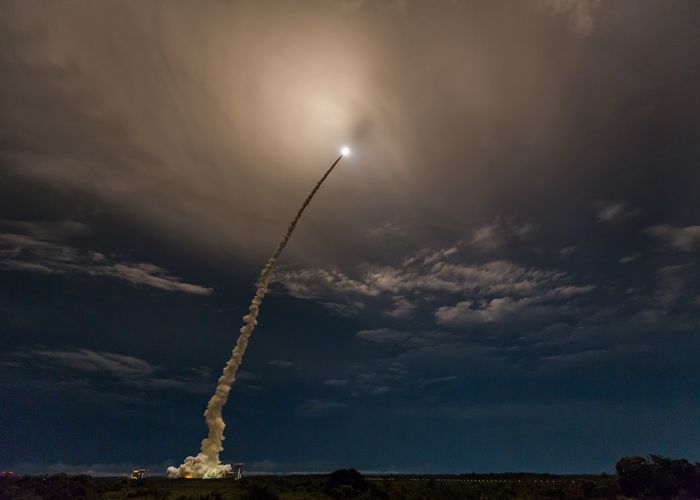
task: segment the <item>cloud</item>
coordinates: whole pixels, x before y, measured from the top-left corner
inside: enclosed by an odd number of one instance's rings
[[[372,239],[382,240],[392,238],[390,239],[404,238],[407,234],[406,230],[402,227],[388,221],[380,225],[373,227],[365,233],[365,237]]]
[[[84,275],[109,278],[167,291],[199,295],[211,295],[213,289],[185,282],[181,278],[171,275],[165,269],[149,263],[139,262],[120,262],[101,253],[92,251],[83,251],[56,240],[68,234],[83,234],[87,226],[76,223],[65,222],[60,224],[34,223],[16,223],[16,227],[25,229],[28,234],[0,233],[0,269],[48,274],[60,274],[72,276]]]
[[[392,267],[388,266],[367,266],[363,280],[370,287],[381,292],[397,293],[402,292],[442,292],[455,293],[459,292],[506,293],[519,295],[531,293],[539,287],[564,279],[565,274],[559,271],[551,271],[533,268],[527,268],[506,260],[499,260],[480,264],[453,263],[449,261],[434,262],[429,266]]]
[[[444,248],[434,251],[425,252],[425,254],[422,259],[422,263],[424,266],[443,261],[458,253],[460,247],[456,246],[452,246],[450,247]],[[410,259],[409,257],[408,262],[416,260],[414,259]]]
[[[602,201],[600,200],[593,203],[596,209],[596,215],[598,222],[610,224],[620,222],[628,219],[638,213],[638,211],[632,210],[629,209],[626,203],[622,202],[618,202]]]
[[[367,341],[380,344],[392,344],[401,343],[407,341],[411,336],[410,332],[404,332],[386,328],[381,329],[357,331],[356,336]]]
[[[171,378],[157,377],[149,377],[144,379],[134,380],[132,386],[148,390],[159,391],[167,390],[199,395],[210,395],[215,388],[215,382],[211,380],[204,380],[200,378],[191,376],[176,376]]]
[[[311,399],[304,402],[296,411],[296,415],[303,417],[310,417],[310,418],[331,416],[337,414],[347,407],[347,404],[328,400]]]
[[[354,398],[365,396],[374,396],[401,388],[406,374],[402,366],[394,360],[379,358],[362,361],[362,363],[349,366],[347,376],[340,378],[333,378],[323,381],[324,386],[339,389],[343,389]],[[402,345],[406,349],[410,347],[406,345]],[[398,344],[390,344],[393,346]]]
[[[102,351],[94,351],[86,348],[71,350],[52,350],[43,347],[7,353],[8,358],[13,362],[1,365],[20,372],[31,372],[32,377],[37,378],[34,382],[25,381],[33,387],[41,388],[46,382],[41,379],[42,370],[63,371],[62,390],[90,395],[100,393],[85,376],[90,374],[96,380],[104,380],[104,376],[108,376],[123,386],[137,387],[141,390],[149,390],[153,391],[172,390],[196,394],[209,394],[213,387],[210,371],[205,369],[189,369],[188,373],[169,377],[155,375],[163,369],[142,359],[127,355]],[[57,382],[51,377],[52,382],[46,387],[58,390]],[[80,378],[71,379],[70,372],[80,372]]]
[[[528,267],[506,260],[495,260],[483,263],[467,263],[462,260],[458,244],[435,250],[423,250],[409,255],[397,266],[367,263],[359,265],[355,270],[356,278],[342,272],[317,269],[285,271],[281,278],[281,291],[296,297],[315,300],[331,309],[345,307],[338,312],[352,313],[367,309],[368,304],[372,304],[372,310],[382,310],[384,314],[399,320],[407,320],[417,311],[433,308],[442,301],[444,305],[465,301],[488,304],[484,307],[466,308],[480,313],[471,315],[475,319],[480,316],[483,320],[498,321],[507,302],[510,308],[539,305],[537,310],[543,312],[545,302],[557,303],[570,301],[593,291],[596,286],[575,284],[568,274],[559,270]],[[457,310],[445,306],[436,317],[441,318],[442,324],[455,323],[448,317]],[[463,304],[456,309],[466,312]]]
[[[594,10],[601,0],[543,0],[544,5],[548,7],[556,14],[569,16],[573,25],[573,30],[579,37],[587,37],[592,34],[594,26]]]
[[[632,254],[624,256],[618,260],[622,264],[628,264],[635,261],[636,260],[640,257],[640,254]]]
[[[115,405],[131,405],[144,403],[143,393],[137,394],[127,381],[118,380],[122,387],[115,390],[114,385],[108,384],[106,388],[103,384],[97,383],[81,374],[80,378],[73,377],[69,374],[63,373],[60,379],[56,380],[55,373],[45,373],[45,367],[33,367],[29,369],[25,366],[20,366],[14,373],[4,374],[0,381],[0,386],[13,391],[36,392],[48,395],[69,395],[71,399],[83,401],[87,404],[96,405],[110,404]]]
[[[339,6],[342,10],[351,11],[356,11],[362,8],[369,0],[336,0],[335,4]]]
[[[349,380],[345,379],[329,379],[324,381],[324,385],[339,387],[342,387],[347,385]]]
[[[272,360],[267,363],[267,364],[274,367],[287,369],[296,367],[295,366],[293,362],[285,360]]]
[[[416,332],[400,331],[388,328],[381,328],[372,330],[361,330],[356,333],[357,337],[365,341],[382,345],[403,347],[407,349],[430,345],[435,345],[455,340],[454,334],[448,332],[434,331],[420,331]]]
[[[490,223],[478,228],[473,234],[471,238],[471,244],[480,249],[486,251],[493,251],[501,248],[507,245],[527,238],[532,235],[535,227],[531,224],[525,224],[519,223],[513,219],[508,217],[499,216]]]
[[[692,251],[700,247],[700,226],[696,225],[683,227],[675,227],[667,225],[655,225],[645,230],[645,232],[675,250],[682,251]]]
[[[517,297],[531,296],[562,285],[570,278],[564,273],[557,270],[548,270],[522,266],[510,261],[500,260],[478,265],[452,264],[446,263],[433,268],[435,278],[441,282],[449,283],[449,288],[463,291],[467,291],[481,295],[507,295]]]
[[[106,352],[98,352],[85,349],[80,349],[73,351],[63,351],[35,350],[30,352],[33,356],[54,361],[59,364],[81,371],[106,373],[121,378],[138,378],[147,376],[155,371],[155,367],[141,359],[130,356]]]
[[[663,308],[667,308],[677,302],[680,297],[690,278],[690,265],[671,265],[662,267],[657,271],[659,284],[655,297],[658,304]]]
[[[358,141],[358,160],[372,159],[371,175],[349,174],[352,181],[337,183],[336,199],[317,212],[317,229],[288,249],[298,257],[310,249],[332,255],[356,255],[376,242],[356,238],[394,209],[410,237],[414,229],[404,219],[416,218],[416,227],[444,217],[444,227],[477,227],[478,211],[466,209],[468,205],[484,207],[509,200],[515,206],[559,206],[572,178],[614,180],[618,171],[607,163],[609,144],[581,131],[602,123],[620,133],[620,145],[645,140],[629,128],[629,101],[640,102],[653,88],[679,88],[662,109],[688,102],[696,85],[676,86],[693,49],[667,57],[672,47],[681,46],[688,27],[680,8],[664,25],[646,23],[665,8],[636,9],[630,2],[610,16],[609,44],[623,47],[601,63],[596,44],[569,45],[558,29],[550,30],[549,11],[570,19],[580,33],[590,33],[597,4],[592,1],[541,0],[549,7],[533,16],[531,2],[513,2],[506,20],[496,2],[461,2],[458,6],[423,2],[402,20],[369,2],[347,0],[349,5],[367,5],[351,15],[318,2],[293,10],[286,2],[210,4],[193,12],[179,3],[162,7],[158,16],[143,15],[150,7],[137,1],[127,8],[86,3],[70,9],[39,9],[21,1],[4,24],[9,50],[2,54],[4,129],[12,131],[2,156],[3,165],[30,184],[47,186],[87,206],[105,206],[128,222],[177,239],[190,250],[255,255],[274,239],[283,214],[312,179],[312,169],[324,162],[324,145],[333,144],[366,119],[374,131]],[[579,146],[601,157],[580,173],[575,163],[552,158],[555,143],[568,152]],[[280,54],[272,37],[259,37],[260,33],[278,33],[281,26],[291,28],[289,53]],[[636,48],[669,66],[650,75],[643,64],[633,64]],[[685,137],[695,105],[683,108],[683,119],[675,120],[669,137]],[[342,85],[331,85],[326,68],[341,59]],[[197,39],[183,40],[182,24],[207,27]],[[612,82],[604,97],[583,78]],[[651,111],[638,117],[648,128],[660,117]],[[379,85],[377,65],[387,63],[386,83]],[[419,191],[423,200],[432,200],[436,212],[420,210]],[[248,18],[247,29],[230,31],[232,21]],[[630,69],[629,83],[614,78],[622,66]],[[571,51],[570,65],[556,66],[562,51]],[[454,160],[463,157],[467,137],[470,169]],[[402,76],[415,67],[425,68],[409,80]],[[550,173],[564,172],[557,190]],[[405,44],[386,43],[397,36],[407,37]],[[342,227],[331,239],[324,236],[331,227]],[[419,23],[424,29],[406,31],[407,23]],[[438,177],[429,164],[446,165]],[[279,92],[278,81],[287,81],[287,92]],[[154,63],[149,46],[162,55]],[[346,30],[349,17],[358,30]],[[522,81],[523,67],[532,78]],[[325,19],[309,27],[308,19]],[[440,149],[430,137],[442,138]],[[525,155],[533,160],[522,169]]]
[[[439,324],[447,326],[464,326],[474,323],[494,323],[517,319],[521,320],[550,317],[556,310],[554,306],[535,304],[532,299],[526,299],[514,300],[508,297],[502,298],[495,298],[483,304],[477,304],[471,301],[463,301],[451,307],[440,307],[435,313],[435,318]]]
[[[540,359],[543,363],[550,364],[554,363],[559,364],[576,364],[589,365],[593,361],[597,361],[609,357],[612,353],[612,351],[607,349],[587,349],[576,352],[565,352],[547,356],[544,356]]]
[[[309,269],[300,270],[275,270],[271,283],[278,293],[283,293],[299,299],[313,300],[342,315],[354,314],[364,309],[366,298],[378,295],[379,291],[362,282],[350,278],[339,270]]]
[[[581,286],[565,285],[535,291],[522,298],[514,298],[509,296],[493,298],[489,300],[482,300],[477,302],[468,300],[462,301],[451,307],[440,307],[435,312],[436,323],[447,326],[464,326],[474,323],[496,323],[515,320],[543,320],[568,311],[569,307],[561,303],[578,296],[588,294],[596,288],[591,285]]]
[[[434,378],[422,379],[415,380],[411,384],[420,389],[430,385],[440,384],[453,381],[458,379],[459,377],[455,375],[447,376]]]
[[[296,298],[311,299],[319,299],[331,287],[340,294],[352,296],[372,296],[377,295],[377,291],[365,284],[350,278],[342,272],[335,270],[313,269],[305,269],[296,271],[282,270],[275,271],[274,282],[283,285],[287,294]]]
[[[87,235],[91,233],[90,227],[80,222],[72,220],[52,221],[18,221],[0,220],[0,228],[6,229],[9,228],[15,231],[30,235],[41,240],[48,240],[59,241],[68,238]]]
[[[568,246],[560,249],[560,256],[565,257],[571,256],[577,252],[577,247],[575,246]]]
[[[588,294],[597,288],[593,285],[578,286],[572,285],[568,285],[566,286],[558,286],[545,291],[536,297],[536,301],[557,301],[566,300],[578,296]]]
[[[416,308],[416,304],[401,296],[396,296],[392,298],[393,304],[393,309],[387,313],[390,316],[401,319],[405,319],[411,317]]]
[[[199,295],[209,295],[213,293],[213,289],[197,285],[184,282],[180,278],[167,274],[166,270],[152,264],[145,263],[123,264],[116,263],[108,266],[100,265],[86,272],[90,274],[105,276],[123,280],[138,285],[144,285],[163,290],[180,292]]]

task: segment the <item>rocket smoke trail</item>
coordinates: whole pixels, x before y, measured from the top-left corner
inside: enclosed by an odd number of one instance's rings
[[[321,186],[347,151],[345,149],[319,180],[307,197],[290,223],[284,236],[263,268],[260,275],[255,294],[249,307],[249,312],[243,318],[244,323],[230,359],[226,364],[220,377],[215,392],[209,401],[204,414],[206,423],[208,427],[208,436],[202,440],[200,453],[195,457],[190,456],[186,458],[183,464],[178,467],[167,467],[167,473],[170,478],[185,477],[205,478],[220,477],[231,471],[231,466],[219,463],[219,454],[223,449],[222,444],[225,425],[222,416],[222,410],[228,399],[230,391],[248,344],[251,335],[256,325],[260,306],[267,291],[271,274],[277,260],[289,241],[299,220]]]

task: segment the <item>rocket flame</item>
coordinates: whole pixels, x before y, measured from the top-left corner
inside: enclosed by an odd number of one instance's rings
[[[231,465],[220,463],[219,454],[223,449],[222,442],[224,438],[223,433],[225,426],[222,416],[222,410],[228,399],[231,388],[241,363],[250,338],[256,325],[260,307],[267,291],[271,274],[277,260],[289,241],[301,216],[325,180],[333,170],[345,153],[344,151],[323,175],[306,198],[295,216],[290,223],[284,236],[263,268],[248,313],[243,318],[244,323],[230,359],[226,364],[220,377],[215,392],[210,399],[204,414],[205,420],[208,427],[208,436],[202,440],[200,453],[195,456],[190,456],[178,467],[167,467],[167,475],[172,478],[185,477],[208,478],[222,477],[231,472]]]

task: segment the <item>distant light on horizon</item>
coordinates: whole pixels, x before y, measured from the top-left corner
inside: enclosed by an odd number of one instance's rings
[[[345,156],[349,155],[351,151],[349,147],[347,146],[343,146],[340,151],[341,155]]]

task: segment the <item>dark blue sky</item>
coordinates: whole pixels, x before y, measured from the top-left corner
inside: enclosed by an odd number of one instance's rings
[[[353,148],[313,202],[281,260],[225,414],[227,427],[222,459],[259,472],[324,471],[351,466],[364,470],[440,472],[501,471],[609,472],[621,456],[657,453],[700,461],[700,378],[696,375],[700,346],[700,140],[700,3],[693,1],[374,2],[358,0],[326,2],[81,3],[4,1],[0,28],[0,314],[0,468],[29,472],[76,471],[122,473],[134,464],[160,471],[197,451],[206,429],[201,415],[234,343],[261,268],[308,190],[346,142]]]

